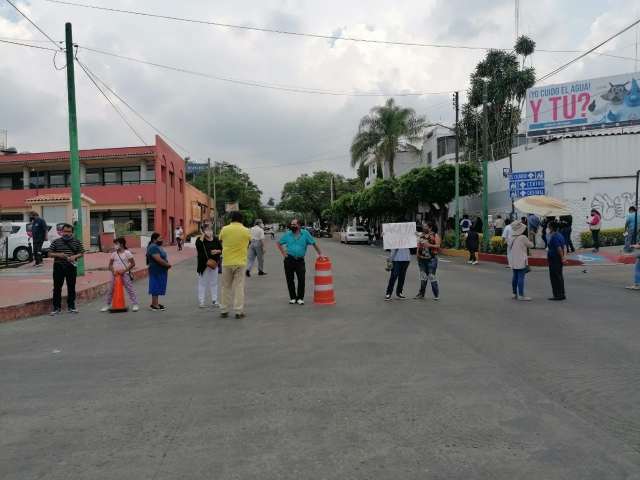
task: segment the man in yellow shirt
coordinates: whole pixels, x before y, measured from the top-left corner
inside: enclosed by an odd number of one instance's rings
[[[244,295],[245,273],[247,262],[247,255],[248,247],[251,241],[251,234],[250,230],[242,225],[243,216],[238,212],[234,212],[232,216],[230,224],[222,228],[219,235],[219,239],[222,243],[223,251],[222,280],[221,317],[227,319],[229,310],[232,290],[234,291],[234,302],[235,318],[240,319],[246,316],[243,310],[244,304]]]

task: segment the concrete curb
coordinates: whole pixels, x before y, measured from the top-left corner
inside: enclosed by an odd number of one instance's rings
[[[0,323],[19,319],[31,316],[48,313],[53,309],[52,298],[37,300],[25,304],[0,307]],[[77,292],[77,302],[83,302],[95,298],[108,292],[109,282],[108,280],[84,289]],[[134,282],[148,276],[148,266],[134,271]],[[63,295],[63,304],[67,297]]]
[[[478,253],[477,256],[480,261],[496,263],[506,265],[509,264],[505,255],[500,255],[484,253]],[[451,249],[441,249],[440,252],[443,255],[461,258],[468,258],[469,253],[467,251]],[[546,257],[530,257],[528,259],[529,266],[534,267],[548,267],[548,262]],[[568,266],[580,266],[583,264],[576,260],[568,259]]]

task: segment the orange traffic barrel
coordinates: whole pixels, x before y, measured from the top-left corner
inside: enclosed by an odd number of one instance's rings
[[[314,305],[332,305],[336,304],[334,292],[331,264],[330,260],[326,257],[321,258],[319,257],[315,263],[314,294]]]
[[[122,275],[116,275],[115,279],[113,297],[112,303],[109,312],[112,313],[127,312],[128,310],[125,302],[124,295],[124,288],[122,279]]]

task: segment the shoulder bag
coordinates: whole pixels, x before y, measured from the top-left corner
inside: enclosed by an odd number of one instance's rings
[[[134,279],[134,275],[132,271],[133,270],[130,270],[127,272],[130,277],[131,281],[135,280]],[[120,256],[118,252],[116,250],[116,253],[118,256],[122,264],[125,265],[125,263],[121,257]]]
[[[206,248],[206,247],[203,240],[203,247],[205,251],[207,258],[206,266],[209,268],[214,269],[218,269],[218,262],[215,260],[209,257],[209,252]]]
[[[390,271],[392,270],[393,266],[393,259],[394,259],[396,255],[398,250],[396,248],[396,250],[392,256],[386,259],[386,264],[385,271],[389,272]]]

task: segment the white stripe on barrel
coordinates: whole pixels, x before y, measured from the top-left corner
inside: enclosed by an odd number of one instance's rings
[[[332,276],[332,271],[330,270],[326,270],[328,271],[317,271],[316,270],[315,275],[321,277],[325,277]]]
[[[333,290],[333,284],[328,284],[330,285],[316,285],[314,286],[314,290],[319,291],[326,291]]]

